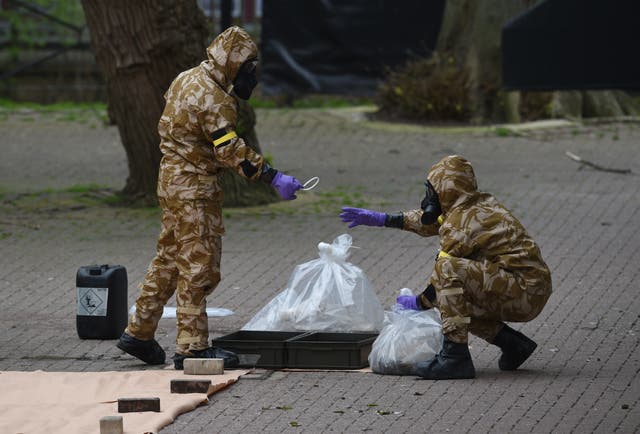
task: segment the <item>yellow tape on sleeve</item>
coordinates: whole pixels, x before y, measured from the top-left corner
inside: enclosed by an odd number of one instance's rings
[[[217,147],[231,140],[232,139],[237,137],[236,131],[232,131],[213,141],[213,146]]]
[[[441,258],[453,257],[451,255],[441,250],[438,254],[438,259]]]

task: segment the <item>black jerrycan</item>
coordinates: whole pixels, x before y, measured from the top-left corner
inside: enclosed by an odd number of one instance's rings
[[[118,265],[108,265],[95,265],[83,266],[78,269],[76,277],[77,301],[77,311],[76,322],[78,336],[82,339],[116,339],[120,337],[127,325],[127,275],[125,267]]]

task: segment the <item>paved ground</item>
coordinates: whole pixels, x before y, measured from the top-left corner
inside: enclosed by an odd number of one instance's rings
[[[364,122],[350,112],[260,110],[258,130],[265,151],[272,154],[277,166],[303,179],[318,175],[322,181],[315,193],[302,193],[298,202],[250,211],[225,210],[227,231],[223,247],[223,280],[209,304],[235,310],[233,317],[209,320],[212,337],[237,330],[284,287],[294,266],[316,257],[316,244],[348,231],[336,216],[341,203],[359,203],[389,211],[414,208],[419,203],[428,166],[450,152],[465,155],[474,165],[481,189],[491,191],[517,214],[537,240],[552,271],[555,291],[544,311],[536,320],[518,327],[540,344],[522,370],[507,373],[497,370],[498,350],[473,337],[471,350],[478,376],[472,381],[418,381],[413,378],[337,372],[267,372],[256,379],[245,379],[212,397],[210,404],[180,417],[161,433],[342,432],[636,432],[640,430],[639,270],[640,238],[640,125],[614,124],[547,129],[520,136],[503,136],[489,130],[458,132]],[[136,286],[153,254],[159,226],[157,209],[123,209],[105,205],[99,191],[84,192],[87,183],[121,189],[127,174],[126,161],[115,127],[105,128],[93,121],[60,122],[51,115],[7,114],[0,121],[0,298],[0,370],[95,371],[145,368],[115,348],[114,341],[79,340],[75,328],[75,273],[79,266],[94,263],[119,263],[128,267],[130,303],[136,298]],[[353,252],[350,260],[366,272],[384,306],[390,306],[401,286],[420,289],[431,270],[436,241],[391,229],[357,228],[349,231],[360,249]],[[631,168],[632,174],[623,175],[581,167],[563,155],[567,150],[606,167]],[[170,354],[175,336],[174,320],[162,320],[157,337]]]

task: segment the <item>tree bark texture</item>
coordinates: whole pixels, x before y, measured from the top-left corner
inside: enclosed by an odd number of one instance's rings
[[[437,52],[453,56],[469,78],[469,98],[473,123],[500,122],[516,122],[543,117],[574,117],[572,118],[634,115],[638,115],[631,98],[623,91],[573,91],[541,92],[506,92],[501,90],[502,79],[501,72],[501,28],[506,22],[534,5],[539,0],[447,0],[440,32],[436,46]]]
[[[502,82],[501,71],[501,26],[509,19],[523,11],[536,2],[533,0],[447,0],[441,28],[436,45],[436,52],[447,53],[455,58],[461,68],[465,70],[469,78],[469,100],[471,105],[472,123],[482,123],[488,121],[502,121],[509,117],[513,118],[518,109],[512,105],[517,104],[519,98],[509,95],[505,95],[499,90]],[[518,121],[516,115],[513,121]]]
[[[122,194],[135,202],[155,203],[159,162],[161,158],[157,125],[164,108],[164,94],[173,80],[179,73],[196,65],[205,58],[207,45],[211,37],[204,17],[195,0],[138,0],[134,1],[118,0],[82,0],[86,21],[91,34],[93,50],[106,82],[110,116],[118,128],[127,157],[130,171]],[[255,121],[255,115],[252,122],[247,125],[245,134],[251,135]],[[225,202],[233,204],[233,191]],[[250,108],[243,110],[244,115],[254,112]],[[263,191],[265,187],[254,187]]]
[[[150,203],[155,201],[159,161],[161,157],[157,127],[164,105],[163,95],[176,75],[181,71],[195,65],[204,52],[207,33],[206,24],[194,0],[138,0],[134,2],[123,0],[81,0],[97,61],[106,81],[109,107],[113,122],[117,124],[129,165],[129,174],[123,193],[135,199]]]

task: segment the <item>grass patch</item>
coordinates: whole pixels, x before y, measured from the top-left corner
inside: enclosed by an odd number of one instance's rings
[[[101,110],[106,111],[106,104],[101,102],[89,102],[85,103],[77,102],[60,102],[49,104],[44,104],[32,102],[18,102],[4,98],[0,98],[0,108],[9,111],[17,111],[26,109],[41,112],[51,112],[75,110],[90,110],[99,111]]]
[[[96,184],[87,184],[85,185],[76,185],[60,189],[47,189],[26,193],[21,193],[12,195],[5,191],[1,197],[4,204],[9,204],[23,211],[35,212],[76,210],[91,207],[107,205],[115,205],[123,202],[115,191],[107,187]]]
[[[82,185],[78,185],[70,186],[61,190],[65,192],[76,193],[88,193],[93,192],[97,190],[104,190],[109,188],[99,185],[100,184],[91,183],[89,184]]]
[[[54,120],[61,122],[80,122],[85,123],[96,118],[104,124],[108,123],[107,107],[106,103],[98,102],[81,103],[75,102],[61,102],[49,104],[43,104],[32,102],[18,102],[7,99],[0,99],[0,112],[2,115],[1,120],[7,120],[9,114],[22,114],[27,116],[22,118],[22,121],[29,122],[36,121],[31,115],[34,113],[46,115]]]
[[[498,127],[494,129],[494,131],[495,135],[499,137],[506,137],[511,136],[514,134],[513,133],[509,128],[503,127]]]
[[[266,205],[251,207],[229,207],[223,208],[223,217],[228,219],[237,216],[249,216],[253,215],[270,216],[274,217],[282,215],[339,215],[341,207],[348,206],[365,208],[374,206],[379,207],[384,205],[384,201],[377,198],[369,197],[363,194],[363,187],[349,187],[339,186],[334,189],[329,191],[310,192],[298,192],[296,201],[282,201]]]

